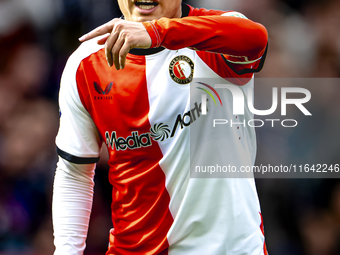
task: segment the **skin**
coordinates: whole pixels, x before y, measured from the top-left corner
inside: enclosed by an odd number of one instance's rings
[[[141,22],[154,20],[155,19],[159,19],[163,17],[172,18],[181,18],[181,0],[155,0],[159,3],[152,13],[145,14],[139,11],[139,10],[134,3],[134,0],[118,0],[119,7],[125,18],[125,20],[119,19],[114,19],[103,25],[82,36],[79,40],[83,42],[102,35],[109,34],[98,40],[98,44],[105,45],[105,51],[107,62],[110,67],[114,64],[117,70],[123,69],[125,67],[126,57],[130,49],[135,48],[150,48],[152,42],[150,37],[145,28]]]
[[[120,9],[124,16],[126,20],[131,21],[139,22],[148,21],[161,18],[163,17],[172,18],[180,18],[181,16],[181,0],[157,0],[158,4],[159,3],[156,9],[153,13],[149,14],[141,14],[134,4],[134,0],[118,0],[118,2]]]

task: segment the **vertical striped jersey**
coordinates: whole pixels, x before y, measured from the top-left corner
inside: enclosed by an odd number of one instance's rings
[[[182,19],[162,19],[143,23],[152,39],[152,48],[147,50],[132,49],[127,56],[125,69],[118,71],[107,66],[104,47],[97,44],[95,39],[82,44],[69,59],[62,77],[59,102],[61,112],[60,127],[56,140],[58,155],[73,163],[88,164],[97,162],[102,144],[107,146],[109,153],[109,180],[112,185],[112,216],[113,228],[110,233],[108,255],[157,254],[191,255],[204,254],[224,255],[229,254],[266,254],[261,213],[253,178],[190,178],[190,171],[196,145],[190,141],[211,132],[212,126],[204,126],[209,115],[203,116],[201,98],[190,98],[190,88],[197,87],[194,81],[201,78],[212,78],[240,88],[246,98],[253,87],[253,74],[263,63],[267,40],[265,28],[237,13],[197,9],[184,5]],[[205,156],[213,160],[221,157],[233,167],[250,166],[254,164],[256,151],[256,141],[254,128],[241,124],[226,128],[214,129],[213,136],[224,143],[217,151],[212,145]],[[231,119],[240,123],[253,117],[246,105],[245,115],[233,116],[231,95],[226,91],[221,93],[223,104],[220,109],[224,119]],[[199,134],[190,134],[190,130],[194,125]]]

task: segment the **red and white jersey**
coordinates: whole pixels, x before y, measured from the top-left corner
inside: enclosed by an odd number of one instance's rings
[[[108,67],[103,46],[97,45],[96,40],[83,43],[73,54],[68,61],[61,80],[60,97],[61,118],[59,132],[56,140],[58,155],[74,163],[88,164],[97,162],[102,143],[106,143],[109,153],[109,180],[113,187],[112,196],[112,219],[114,228],[110,234],[110,244],[107,254],[166,254],[183,255],[212,254],[217,255],[234,254],[266,254],[260,207],[253,178],[190,178],[190,128],[185,123],[184,115],[189,112],[197,120],[190,124],[199,126],[202,121],[197,103],[190,99],[190,89],[192,78],[241,79],[247,79],[246,83],[238,84],[245,95],[253,89],[252,74],[243,70],[256,70],[262,63],[267,41],[265,29],[260,25],[246,19],[236,12],[210,11],[184,6],[188,17],[180,19],[163,19],[144,23],[152,39],[153,47],[161,46],[166,47],[147,50],[132,50],[127,56],[126,67],[119,71]],[[227,142],[223,152],[213,154],[225,156],[232,166],[254,165],[256,150],[255,130],[251,127],[241,125],[237,128],[224,129],[220,135]],[[232,112],[232,99],[223,103],[225,119],[235,118]],[[244,120],[252,118],[250,111],[245,108]]]

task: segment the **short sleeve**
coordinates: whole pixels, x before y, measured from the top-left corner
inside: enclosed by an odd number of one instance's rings
[[[78,92],[76,81],[76,74],[80,63],[82,59],[81,46],[69,59],[64,70],[61,81],[59,96],[60,120],[60,124],[58,133],[56,139],[57,152],[59,156],[73,163],[82,164],[89,164],[98,162],[99,158],[101,140],[97,129],[90,115],[81,102]]]

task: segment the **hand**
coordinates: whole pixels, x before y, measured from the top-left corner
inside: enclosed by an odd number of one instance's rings
[[[108,64],[110,67],[114,64],[117,70],[122,69],[125,67],[126,56],[130,49],[137,47],[138,48],[150,48],[152,42],[150,36],[145,28],[142,23],[138,22],[127,21],[120,19],[113,19],[107,23],[95,29],[79,38],[79,41],[83,42],[102,35],[109,33],[108,35],[98,40],[98,44],[102,45],[105,44],[105,53]]]

